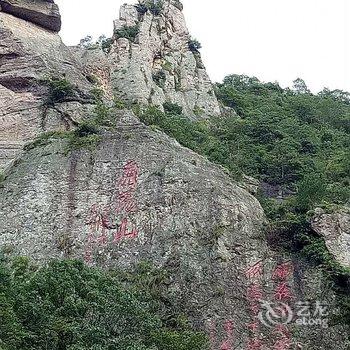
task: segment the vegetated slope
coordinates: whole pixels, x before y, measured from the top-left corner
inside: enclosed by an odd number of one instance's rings
[[[99,349],[142,350],[161,349],[176,350],[195,349],[200,350],[206,348],[206,339],[204,334],[191,331],[182,312],[173,312],[165,306],[166,300],[160,298],[160,286],[166,282],[167,274],[163,271],[157,270],[146,264],[140,265],[132,276],[117,270],[112,273],[88,267],[81,261],[52,261],[47,266],[39,268],[32,265],[27,258],[16,258],[10,266],[0,261],[0,348],[4,350],[37,349]]]
[[[260,190],[258,196],[270,221],[270,227],[267,237],[273,247],[309,257],[314,263],[322,265],[341,296],[345,320],[349,318],[349,271],[336,263],[326,248],[323,240],[312,231],[310,225],[310,217],[314,208],[320,206],[327,210],[335,210],[337,206],[350,204],[350,94],[340,90],[331,91],[327,88],[317,94],[312,94],[302,79],[295,80],[293,89],[283,89],[276,83],[264,83],[253,77],[231,75],[226,77],[222,83],[216,85],[216,92],[219,99],[224,106],[232,108],[238,114],[199,122],[192,122],[180,115],[178,107],[169,104],[165,106],[166,113],[162,113],[153,107],[139,116],[147,124],[157,126],[178,140],[184,145],[206,156],[212,161],[220,164],[229,169],[234,177],[238,178],[244,173],[255,177],[260,180]]]

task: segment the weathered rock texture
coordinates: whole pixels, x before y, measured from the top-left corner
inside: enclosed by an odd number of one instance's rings
[[[160,15],[154,15],[149,11],[141,15],[133,5],[123,5],[120,11],[120,18],[114,22],[115,31],[128,27],[139,26],[139,32],[134,41],[124,38],[117,37],[109,56],[113,71],[112,76],[113,86],[117,94],[126,99],[145,104],[152,104],[162,106],[166,101],[178,104],[183,107],[184,114],[192,118],[200,118],[220,115],[219,105],[214,93],[213,87],[201,59],[200,54],[191,52],[188,44],[190,37],[182,11],[178,1],[164,1],[164,7]]]
[[[130,269],[145,260],[168,271],[170,278],[166,293],[173,303],[186,312],[197,328],[207,331],[211,341],[211,350],[256,349],[328,349],[347,350],[346,333],[342,327],[323,328],[290,324],[283,331],[265,326],[256,319],[260,299],[277,303],[283,301],[293,304],[307,300],[327,302],[331,311],[335,297],[316,270],[309,271],[301,261],[290,261],[290,257],[275,253],[266,244],[263,231],[264,214],[257,200],[231,179],[225,171],[163,134],[145,126],[129,110],[115,111],[113,129],[101,131],[101,142],[91,149],[75,148],[65,139],[57,138],[18,154],[23,143],[32,139],[43,131],[69,128],[81,120],[92,116],[89,94],[92,78],[96,77],[106,94],[121,93],[112,89],[109,78],[113,72],[113,85],[125,89],[125,96],[130,96],[136,88],[137,98],[148,100],[150,89],[155,88],[151,103],[161,103],[168,99],[190,109],[197,107],[206,109],[208,115],[219,111],[215,98],[211,99],[203,86],[211,87],[204,69],[193,66],[195,58],[187,48],[188,33],[185,29],[181,10],[169,3],[161,16],[153,18],[148,12],[140,21],[139,43],[132,44],[119,38],[110,56],[117,61],[109,66],[104,55],[95,51],[68,50],[56,34],[0,11],[0,142],[3,148],[3,165],[15,156],[18,160],[7,167],[5,180],[0,185],[0,249],[8,254],[27,255],[39,262],[61,257],[80,258],[92,265]],[[48,76],[65,77],[75,85],[75,96],[71,100],[53,104],[43,118],[43,106],[47,98],[47,87],[43,80]],[[165,89],[157,90],[149,78],[166,57],[174,67],[182,69],[187,90],[177,91],[168,87],[174,77],[169,70]],[[134,7],[123,6],[121,23],[133,25],[136,20]],[[160,48],[164,54],[154,62],[155,48]],[[258,185],[251,181],[249,188],[253,193]],[[141,80],[142,71],[147,79]],[[125,52],[120,48],[124,42]]]
[[[314,231],[316,232],[324,238],[326,245],[329,251],[334,257],[339,264],[346,268],[350,268],[350,208],[345,208],[333,213],[326,213],[321,209],[316,210],[317,213],[313,219],[311,224]]]
[[[31,140],[44,131],[55,129],[64,129],[69,128],[73,119],[77,118],[81,115],[80,110],[86,111],[89,105],[81,103],[83,97],[88,95],[93,86],[88,81],[85,76],[81,65],[62,42],[57,34],[45,30],[33,24],[6,13],[0,12],[0,137],[0,170],[19,154],[24,143]],[[62,78],[66,77],[74,86],[80,98],[56,105],[54,109],[50,109],[44,119],[43,108],[48,95],[46,80],[52,77]],[[70,118],[64,120],[60,111],[69,111]]]
[[[70,257],[85,259],[86,263],[107,267],[132,268],[142,261],[149,261],[156,266],[168,269],[170,280],[167,293],[187,312],[198,328],[207,330],[211,337],[213,349],[219,349],[226,339],[225,326],[232,323],[234,330],[231,349],[248,342],[252,335],[247,326],[251,321],[252,285],[261,285],[264,300],[273,300],[278,282],[273,276],[274,269],[289,258],[277,257],[266,245],[262,231],[264,214],[256,199],[234,183],[221,169],[159,132],[155,132],[141,124],[127,111],[120,111],[115,132],[104,133],[102,142],[92,151],[80,149],[67,152],[67,142],[59,139],[51,141],[45,146],[32,149],[11,169],[0,193],[0,217],[7,219],[0,222],[0,245],[13,254],[27,255],[42,262],[52,258]],[[317,276],[310,274],[299,262],[291,262],[288,280],[291,295],[297,300],[318,296],[332,303],[332,296]],[[290,341],[306,345],[305,349],[319,349],[320,338],[325,349],[335,349],[331,343],[338,341],[337,349],[346,349],[343,335],[339,329],[324,330],[317,328],[294,333]],[[276,341],[269,328],[263,327],[258,331],[269,350]],[[247,273],[256,263],[261,263],[261,271]]]
[[[13,15],[17,17],[36,24],[41,26],[49,30],[57,32],[61,29],[61,19],[58,7],[53,0],[0,0],[0,6],[1,10],[5,12]]]

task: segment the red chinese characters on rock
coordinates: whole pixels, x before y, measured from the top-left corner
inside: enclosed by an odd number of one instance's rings
[[[124,238],[130,239],[138,237],[138,232],[135,226],[131,222],[128,216],[137,211],[137,204],[134,197],[138,182],[139,172],[139,168],[136,162],[130,159],[123,167],[123,173],[121,177],[117,182],[116,188],[118,193],[115,214],[113,215],[111,208],[102,208],[95,204],[91,207],[88,219],[89,229],[89,233],[85,249],[84,260],[87,262],[91,262],[94,248],[100,246],[108,244],[109,238],[107,234],[108,230],[115,229],[116,225],[112,225],[109,221],[109,217],[116,215],[122,215],[121,223],[117,229],[113,234],[113,243],[118,243]]]
[[[247,269],[245,274],[247,278],[251,280],[251,279],[260,278],[262,277],[263,273],[263,265],[262,261],[259,261],[259,262],[253,265]]]
[[[278,280],[278,282],[277,286],[275,290],[275,296],[276,300],[281,301],[287,301],[292,299],[293,297],[288,284],[287,279],[292,275],[293,271],[293,266],[291,262],[284,262],[286,263],[279,264],[275,269],[272,274],[272,276],[274,280]]]
[[[294,269],[292,264],[291,262],[287,262],[281,264],[276,267],[272,275],[273,279],[284,280],[285,280],[292,275]]]
[[[230,320],[229,320],[225,322],[224,328],[226,332],[226,338],[222,344],[221,345],[220,350],[232,350],[233,342],[233,322]]]
[[[135,226],[130,223],[127,217],[129,214],[137,211],[137,204],[135,200],[134,195],[138,182],[139,170],[138,166],[136,162],[131,160],[126,163],[123,168],[123,175],[118,182],[118,195],[116,213],[125,215],[118,229],[115,233],[113,242],[115,243],[119,242],[123,238],[135,238],[138,236],[138,232]]]
[[[249,304],[250,311],[252,319],[251,321],[247,326],[250,331],[253,337],[248,341],[246,349],[249,350],[259,350],[263,347],[263,343],[259,336],[260,323],[258,319],[258,315],[261,309],[260,302],[263,298],[263,292],[261,284],[261,279],[263,276],[263,265],[262,260],[249,267],[246,271],[245,274],[250,283],[247,289],[247,300]]]
[[[85,249],[85,253],[84,260],[87,262],[91,262],[92,258],[92,254],[94,247],[102,245],[106,245],[108,240],[107,233],[106,231],[108,226],[107,221],[105,217],[105,214],[101,208],[94,204],[90,210],[88,221],[89,225],[89,231],[86,248]]]
[[[209,324],[209,332],[210,346],[211,350],[233,350],[233,331],[234,329],[232,320],[226,320],[223,326],[226,334],[225,338],[221,343],[217,342],[216,331],[216,325],[212,320]],[[219,348],[217,347],[218,343],[221,344]]]
[[[283,325],[277,325],[274,331],[278,338],[275,344],[274,345],[273,350],[285,350],[290,348],[292,344],[291,338],[291,334],[287,327]]]
[[[285,303],[293,299],[293,295],[290,288],[288,284],[288,278],[292,276],[293,270],[293,266],[291,262],[286,262],[278,265],[275,269],[272,275],[273,280],[277,281],[277,285],[275,291],[275,297],[276,301],[280,302]],[[281,324],[276,326],[274,330],[274,334],[276,338],[275,344],[273,346],[273,350],[287,350],[291,348],[292,342],[292,337],[290,332],[285,325]]]
[[[130,232],[129,230],[128,232],[128,219],[126,218],[125,217],[122,221],[122,222],[116,233],[114,234],[114,238],[113,242],[116,243],[122,239],[123,238],[136,238],[138,234],[138,233],[135,227],[131,228]]]
[[[123,175],[118,182],[118,202],[116,211],[119,213],[125,212],[126,214],[137,211],[137,206],[136,202],[134,198],[134,193],[136,189],[139,175],[139,170],[136,161],[128,161],[126,165],[123,168]]]
[[[286,282],[280,282],[277,287],[275,291],[275,296],[276,300],[281,301],[287,301],[292,299],[292,294],[288,285]]]
[[[263,344],[262,340],[257,338],[254,338],[249,341],[247,345],[247,350],[262,350]]]

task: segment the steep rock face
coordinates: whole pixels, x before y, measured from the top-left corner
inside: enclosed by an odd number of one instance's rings
[[[1,10],[5,12],[30,22],[34,23],[43,27],[49,30],[57,32],[61,29],[61,19],[58,7],[53,0],[0,0],[0,6]]]
[[[210,336],[213,350],[239,348],[247,345],[256,338],[270,350],[279,340],[279,334],[262,325],[252,332],[249,325],[255,324],[253,312],[257,306],[256,298],[273,301],[283,279],[288,288],[284,297],[299,300],[311,296],[332,303],[332,295],[323,283],[320,276],[307,270],[301,263],[276,254],[267,247],[262,232],[264,217],[262,209],[256,199],[234,183],[224,171],[190,150],[184,148],[162,133],[153,131],[137,121],[130,111],[120,111],[114,132],[104,132],[102,142],[91,150],[78,149],[70,150],[66,140],[52,139],[43,146],[31,149],[10,170],[0,192],[0,217],[8,219],[0,221],[0,246],[8,253],[29,256],[40,262],[53,258],[67,257],[84,259],[87,264],[131,269],[144,260],[168,271],[170,278],[166,295],[174,304],[188,313],[192,322],[200,329],[207,331]],[[307,349],[346,349],[345,334],[342,329],[302,328],[296,332],[287,325],[286,332],[291,333],[289,342]]]
[[[318,271],[308,270],[304,264],[272,251],[266,244],[263,232],[264,216],[258,201],[237,184],[221,169],[163,134],[143,125],[127,110],[116,113],[114,130],[101,133],[102,141],[90,150],[75,148],[65,139],[51,139],[44,145],[19,154],[22,145],[44,131],[70,128],[74,123],[91,116],[92,105],[89,101],[89,92],[92,87],[90,74],[97,78],[106,95],[123,92],[113,90],[109,82],[112,74],[114,86],[125,88],[125,96],[133,96],[133,89],[142,96],[139,101],[147,102],[152,84],[154,49],[159,46],[185,73],[184,84],[199,77],[193,67],[193,53],[188,51],[188,35],[178,1],[167,5],[163,14],[154,17],[148,12],[140,20],[140,38],[144,35],[151,45],[155,37],[154,24],[160,25],[161,31],[170,30],[175,39],[163,33],[174,53],[157,36],[152,50],[119,38],[109,57],[123,57],[125,66],[121,69],[98,51],[71,50],[64,46],[57,35],[6,13],[0,11],[0,119],[0,142],[3,146],[3,165],[16,155],[17,159],[6,171],[6,179],[0,186],[0,248],[4,252],[29,256],[40,262],[63,257],[80,258],[93,265],[131,269],[144,260],[166,269],[170,276],[167,293],[178,307],[186,311],[195,325],[209,334],[212,350],[255,349],[308,349],[348,349],[344,328],[298,327],[289,323],[282,333],[273,325],[264,326],[256,320],[259,299],[275,302],[282,301],[282,297],[291,303],[301,300],[323,301],[333,308],[334,298]],[[43,119],[43,105],[48,96],[45,80],[48,76],[66,77],[75,86],[76,94],[72,99],[52,105]],[[197,87],[188,83],[188,90],[180,92],[165,88],[150,102],[160,104],[167,99],[189,108]],[[123,6],[122,15],[128,25],[134,25],[135,8]],[[127,59],[118,45],[123,42],[138,54]],[[197,103],[207,96],[199,83]],[[215,99],[211,105],[201,105],[209,111],[219,108]],[[147,84],[140,79],[143,71],[149,79]],[[186,64],[182,65],[176,60],[182,55]],[[250,188],[254,193],[256,186],[252,181]],[[131,84],[132,89],[123,81],[122,76]],[[147,38],[147,27],[153,34]],[[167,84],[172,79],[168,71]]]
[[[141,103],[158,105],[162,108],[163,103],[168,101],[182,106],[185,114],[192,118],[202,118],[208,116],[216,116],[220,114],[220,108],[214,93],[212,85],[201,60],[199,52],[191,52],[188,45],[190,37],[180,5],[178,1],[165,1],[162,10],[159,14],[148,12],[141,14],[134,5],[123,5],[120,11],[120,18],[114,24],[116,40],[109,55],[113,71],[112,80],[115,91],[123,98]],[[133,40],[122,37],[118,38],[118,31],[135,26],[140,30]]]
[[[67,129],[71,124],[72,120],[64,120],[62,112],[69,112],[70,119],[78,118],[82,115],[81,110],[86,112],[89,106],[81,103],[83,97],[88,95],[92,86],[87,80],[83,73],[82,65],[75,59],[68,48],[64,46],[60,38],[57,34],[47,31],[33,24],[0,11],[0,102],[1,106],[0,113],[0,170],[19,154],[25,142],[30,141],[43,131],[55,129]],[[44,118],[43,107],[48,95],[48,89],[45,81],[51,77],[66,78],[73,84],[76,91],[77,99],[57,104],[54,109],[49,109]]]
[[[313,230],[323,237],[329,251],[340,265],[346,268],[350,268],[350,208],[343,208],[345,209],[332,213],[326,213],[321,209],[316,210],[317,214],[313,218],[311,223]]]

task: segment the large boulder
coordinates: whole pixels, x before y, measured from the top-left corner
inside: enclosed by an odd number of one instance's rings
[[[58,7],[53,0],[0,0],[0,8],[5,12],[13,15],[17,17],[36,24],[49,30],[57,32],[61,30],[61,18]]]

